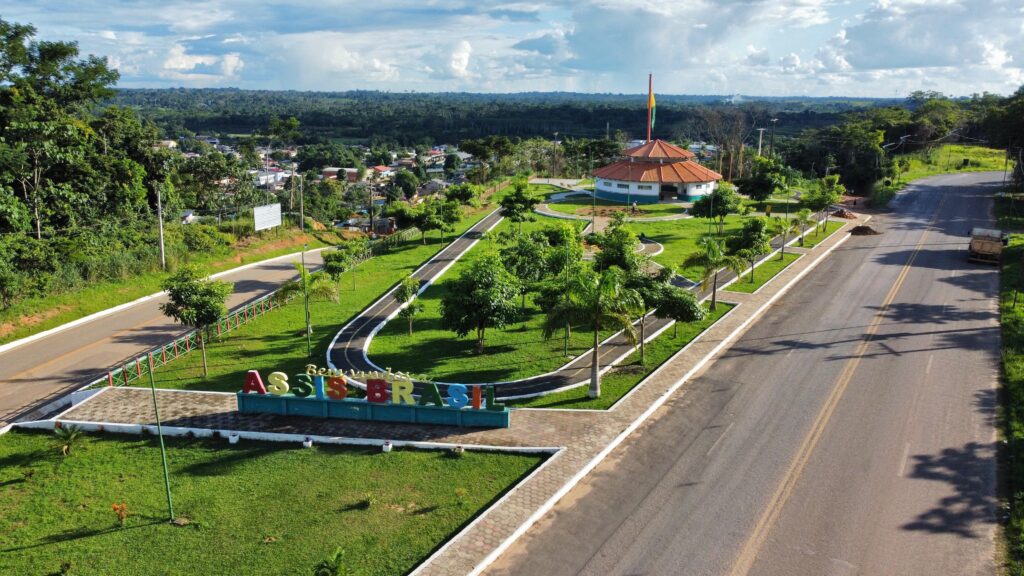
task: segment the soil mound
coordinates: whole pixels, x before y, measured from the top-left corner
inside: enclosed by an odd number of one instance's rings
[[[832,216],[840,218],[849,219],[856,219],[857,217],[856,215],[848,210],[844,209],[838,209],[832,213]]]
[[[856,236],[873,235],[877,235],[882,233],[868,225],[859,225],[850,230],[850,234]]]

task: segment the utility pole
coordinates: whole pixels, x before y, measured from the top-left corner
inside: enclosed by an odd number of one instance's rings
[[[558,133],[557,130],[554,134],[554,138],[552,148],[551,171],[551,178],[556,178],[555,171],[557,149],[557,145]]]
[[[304,234],[304,182],[300,179],[299,183],[300,203],[300,232]]]
[[[771,118],[772,125],[771,129],[770,144],[769,155],[772,156],[774,155],[774,145],[775,125],[779,118]]]
[[[162,271],[166,269],[165,244],[162,211],[162,205],[161,186],[158,182],[154,187],[156,188],[158,204],[158,220],[159,242],[160,258]]]
[[[301,256],[302,270],[300,277],[301,282],[302,280],[304,303],[306,327],[307,353],[307,358],[311,357],[311,326],[309,309],[308,304],[308,293],[307,289],[308,279],[308,272],[305,266],[305,253],[308,248],[308,244],[304,244]]]
[[[765,128],[757,128],[758,132],[759,132],[758,145],[758,156],[762,156],[762,144],[763,132],[767,129]]]

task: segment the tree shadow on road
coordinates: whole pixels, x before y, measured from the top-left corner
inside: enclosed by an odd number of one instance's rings
[[[940,499],[935,506],[919,514],[916,519],[903,525],[902,529],[941,534],[952,534],[967,538],[983,538],[986,526],[996,523],[995,511],[998,503],[995,490],[996,452],[994,444],[971,442],[960,448],[946,448],[937,455],[921,454],[913,456],[915,463],[910,478],[945,482],[954,490],[953,494]]]

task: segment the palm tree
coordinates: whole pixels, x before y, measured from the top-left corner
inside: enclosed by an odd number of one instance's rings
[[[299,262],[293,263],[299,274],[299,278],[291,280],[282,285],[277,294],[278,301],[285,302],[296,296],[303,294],[310,300],[319,300],[335,302],[339,302],[339,287],[329,275],[321,271],[310,273]],[[309,333],[312,334],[312,327],[309,323]]]
[[[804,246],[804,237],[806,228],[815,222],[814,221],[811,216],[811,211],[807,207],[797,212],[793,220],[794,224],[800,232],[800,246]]]
[[[297,262],[293,264],[300,276],[282,285],[278,292],[278,298],[285,302],[302,293],[304,283],[308,296],[311,300],[318,300],[338,302],[338,286],[328,274],[321,271],[310,273]]]
[[[600,397],[599,337],[600,331],[603,327],[621,329],[629,344],[636,345],[638,336],[631,317],[643,307],[639,293],[625,286],[625,273],[614,265],[600,273],[590,272],[578,275],[570,284],[566,301],[551,310],[545,320],[543,331],[545,338],[550,338],[555,332],[563,329],[567,320],[578,324],[589,323],[593,331],[593,344],[591,366],[591,379],[587,397],[594,398]]]
[[[786,245],[788,239],[788,235],[795,232],[797,228],[796,222],[792,219],[777,216],[772,219],[772,225],[773,233],[782,235],[782,243],[780,251],[780,260],[784,259]]]
[[[709,236],[702,236],[698,241],[698,252],[691,254],[682,264],[682,268],[701,267],[701,287],[703,291],[711,287],[711,301],[710,310],[715,312],[717,303],[718,275],[722,268],[728,268],[741,271],[746,267],[742,259],[735,256],[726,255],[721,242]]]
[[[82,428],[74,425],[63,425],[58,427],[55,427],[53,431],[62,455],[67,456],[71,453],[72,447],[83,438],[84,434]]]

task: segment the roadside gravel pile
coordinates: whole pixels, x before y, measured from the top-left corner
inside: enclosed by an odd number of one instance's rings
[[[855,236],[874,235],[878,235],[882,233],[872,227],[868,225],[860,225],[851,229],[850,234]]]
[[[840,208],[842,209],[838,209],[832,213],[832,216],[847,219],[856,219],[857,217],[856,215],[848,210]]]

